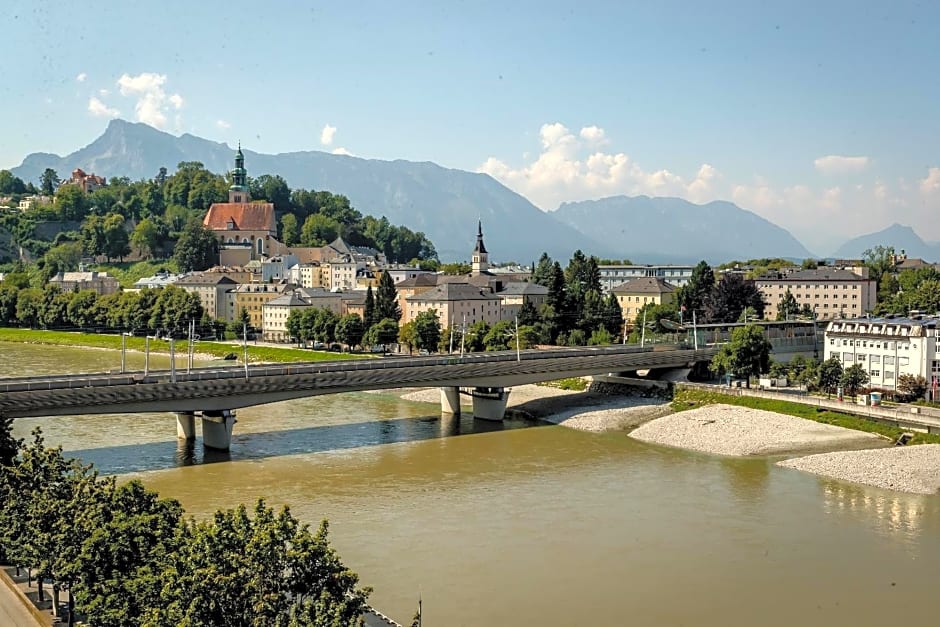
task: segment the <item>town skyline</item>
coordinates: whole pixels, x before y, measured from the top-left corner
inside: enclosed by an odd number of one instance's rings
[[[940,240],[940,225],[933,217],[940,200],[940,163],[933,150],[940,128],[928,105],[938,97],[938,87],[918,72],[940,57],[930,26],[937,23],[936,7],[887,3],[858,16],[839,2],[821,8],[802,2],[774,12],[732,3],[701,12],[680,5],[652,7],[521,5],[507,9],[483,3],[474,9],[371,5],[367,11],[329,5],[307,11],[276,4],[259,16],[239,2],[176,10],[172,1],[165,11],[146,13],[134,7],[114,7],[90,20],[73,21],[65,14],[14,2],[12,49],[43,49],[43,55],[28,55],[12,70],[13,96],[1,105],[9,120],[21,120],[0,149],[0,167],[14,167],[30,152],[67,153],[91,141],[111,116],[144,122],[176,134],[189,133],[266,153],[314,149],[380,159],[429,160],[447,167],[488,173],[541,208],[553,211],[559,203],[621,194],[683,197],[694,202],[727,199],[789,229],[813,250],[828,250],[837,239],[819,226],[840,223],[840,238],[878,230],[894,222],[916,225],[926,239]]]

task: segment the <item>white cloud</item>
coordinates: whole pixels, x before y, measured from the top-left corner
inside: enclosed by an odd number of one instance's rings
[[[87,109],[91,114],[97,117],[106,117],[113,118],[120,115],[120,111],[115,108],[108,107],[108,106],[96,97],[93,96],[89,98]]]
[[[320,140],[322,145],[327,146],[331,145],[333,141],[337,128],[326,123],[321,132]]]
[[[930,196],[940,191],[940,167],[930,167],[928,170],[928,176],[920,181],[919,187],[922,194],[926,196]]]
[[[341,147],[338,147],[332,150],[332,154],[351,156],[353,156],[353,154],[345,148]]]
[[[137,120],[163,130],[167,125],[167,114],[172,109],[178,111],[184,106],[184,100],[178,93],[172,94],[167,94],[164,88],[167,79],[166,75],[147,72],[134,76],[123,74],[117,82],[122,96],[136,98],[135,111]],[[180,127],[182,122],[181,118],[178,114],[174,119],[175,126]]]
[[[585,141],[598,145],[607,143],[604,130],[598,126],[592,125],[593,126],[584,127],[580,130],[579,135]]]
[[[99,89],[99,95],[103,96],[104,97],[108,96],[110,94],[110,90],[109,90],[105,88],[101,88],[103,89]]]
[[[223,130],[227,130],[231,128],[231,124],[225,120],[219,119],[215,123],[218,128]]]
[[[489,157],[477,170],[491,175],[544,209],[555,209],[562,201],[581,200],[617,194],[635,195],[639,194],[681,196],[697,202],[707,202],[716,198],[715,184],[722,176],[711,164],[703,164],[692,179],[687,181],[681,176],[666,169],[646,171],[623,152],[609,153],[598,149],[609,142],[603,129],[597,126],[585,126],[575,136],[563,123],[544,123],[538,132],[542,150],[530,164],[514,169],[496,157]]]
[[[88,75],[84,72],[80,72],[76,77],[76,81],[80,82],[84,82],[86,80],[87,76]]]
[[[814,162],[815,169],[823,174],[832,175],[859,172],[867,168],[870,163],[869,157],[865,156],[851,156],[830,155],[817,158]]]

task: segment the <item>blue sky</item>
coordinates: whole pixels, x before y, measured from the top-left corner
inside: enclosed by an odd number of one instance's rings
[[[50,1],[9,0],[5,5],[3,120],[0,167],[16,166],[30,152],[70,153],[101,134],[110,116],[143,121],[176,134],[186,132],[268,153],[318,149],[382,159],[430,160],[449,167],[488,172],[544,209],[553,210],[560,202],[620,194],[678,195],[697,202],[728,199],[787,228],[817,253],[827,253],[845,238],[899,222],[913,225],[924,238],[940,240],[940,123],[937,106],[940,101],[940,3],[786,2],[767,7],[751,2],[321,2],[303,8],[299,2],[86,2],[81,12]]]

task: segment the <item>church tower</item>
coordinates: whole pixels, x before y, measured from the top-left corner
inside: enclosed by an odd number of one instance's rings
[[[235,158],[235,168],[231,171],[232,179],[232,184],[229,189],[229,203],[246,203],[250,202],[249,192],[247,184],[247,172],[244,166],[244,158],[239,141],[238,149]]]
[[[482,222],[478,220],[478,230],[476,244],[472,254],[472,275],[478,275],[488,270],[488,254],[483,241],[482,226]]]

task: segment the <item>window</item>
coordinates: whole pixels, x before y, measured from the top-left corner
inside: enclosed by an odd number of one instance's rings
[[[877,355],[873,354],[872,356],[871,354],[871,363],[874,364],[878,363],[879,365],[881,362],[881,355]]]
[[[845,362],[851,362],[853,359],[853,354],[849,352],[844,352],[843,354],[842,361]]]
[[[884,356],[884,363],[886,366],[889,365],[894,365],[895,363],[895,357],[893,356]]]
[[[894,378],[894,371],[888,370],[886,370],[884,374],[884,379],[887,380],[893,380]]]
[[[871,370],[870,375],[872,377],[880,377],[880,370]]]

